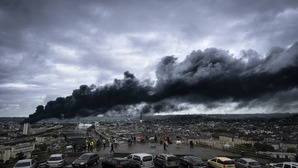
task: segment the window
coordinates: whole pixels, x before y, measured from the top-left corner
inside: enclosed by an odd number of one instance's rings
[[[234,161],[230,160],[228,160],[223,163],[227,164],[234,164]]]
[[[178,160],[178,158],[174,156],[170,156],[172,157],[168,157],[168,161],[174,161]]]
[[[143,158],[143,162],[152,161],[152,156],[144,156]]]
[[[30,166],[30,162],[20,162],[22,163],[18,163],[14,166],[17,167],[25,167],[26,165],[26,167],[29,166]]]
[[[132,159],[132,155],[130,155],[126,158],[131,159]]]
[[[117,165],[118,165],[118,161],[113,159],[112,162],[112,164]]]
[[[249,165],[259,165],[259,163],[257,162],[249,162]]]
[[[247,163],[245,160],[241,160],[240,163],[245,164]]]
[[[291,165],[286,164],[285,163],[284,168],[291,168]]]
[[[134,155],[133,160],[141,161],[141,158],[139,156],[135,156]]]
[[[216,162],[216,158],[215,158],[210,161]]]
[[[165,156],[161,155],[160,154],[160,159],[165,160]]]
[[[284,165],[282,164],[276,164],[275,167],[282,167]]]
[[[218,163],[223,164],[224,162],[219,159],[217,161]]]

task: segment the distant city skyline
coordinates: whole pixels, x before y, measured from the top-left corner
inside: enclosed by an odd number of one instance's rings
[[[156,114],[241,114],[281,112],[298,113],[298,60],[298,2],[294,0],[276,1],[266,0],[253,2],[231,0],[193,1],[139,1],[135,0],[125,1],[65,1],[5,0],[0,2],[0,117],[27,117],[35,112],[37,106],[41,105],[45,107],[50,100],[56,105],[62,105],[66,111],[78,107],[71,116],[105,115],[139,115],[139,113]],[[103,94],[109,97],[96,97],[100,102],[88,104],[78,103],[86,97]],[[113,90],[130,91],[121,96],[110,91]],[[127,82],[131,82],[136,90],[126,89]],[[72,96],[68,99],[55,100],[59,97],[66,98]],[[57,115],[65,114],[60,111]]]

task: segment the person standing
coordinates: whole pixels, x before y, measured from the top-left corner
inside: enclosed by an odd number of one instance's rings
[[[106,142],[104,138],[103,141],[102,139],[104,150],[106,146]]]
[[[73,149],[75,153],[76,151],[76,144],[73,144]]]
[[[167,141],[164,141],[164,151],[167,151],[168,144]]]
[[[98,149],[100,146],[100,142],[101,144],[100,139],[98,139],[96,143],[96,148]]]
[[[93,140],[91,140],[90,145],[90,151],[93,152],[93,148],[94,144]]]
[[[144,139],[142,135],[140,139],[141,139],[141,144],[145,143],[144,142]]]

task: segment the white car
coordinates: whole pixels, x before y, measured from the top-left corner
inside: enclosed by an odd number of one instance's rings
[[[52,154],[49,158],[46,163],[47,167],[63,167],[65,166],[67,161],[65,156],[62,154]]]
[[[14,166],[13,168],[37,168],[38,164],[36,163],[38,162],[32,159],[22,159],[24,160],[19,160]]]
[[[258,163],[259,162],[250,158],[237,158],[239,159],[235,159],[235,164],[236,168],[261,168],[261,165]]]
[[[275,168],[298,168],[298,163],[296,162],[281,162],[279,163],[270,163],[270,167]]]
[[[129,161],[130,163],[130,167],[147,168],[155,167],[154,166],[153,159],[153,155],[146,153],[135,153],[131,154],[126,157]]]

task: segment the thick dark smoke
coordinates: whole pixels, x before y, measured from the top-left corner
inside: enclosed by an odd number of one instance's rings
[[[212,102],[224,100],[228,99],[234,102],[242,102],[241,106],[251,105],[252,100],[263,99],[268,101],[271,96],[281,95],[285,97],[285,92],[297,92],[298,80],[298,41],[288,49],[275,47],[269,52],[267,57],[262,58],[253,50],[242,51],[241,58],[236,58],[227,51],[214,48],[210,48],[203,51],[194,51],[183,61],[177,64],[177,59],[173,56],[167,56],[161,59],[157,67],[156,74],[157,80],[154,86],[138,80],[131,72],[124,72],[124,79],[115,79],[113,84],[97,87],[94,85],[89,86],[85,85],[80,86],[80,88],[73,91],[72,95],[65,98],[60,97],[53,101],[48,102],[45,107],[41,105],[36,108],[36,112],[29,116],[28,122],[34,122],[42,119],[54,117],[57,118],[70,118],[78,116],[86,116],[103,114],[109,111],[113,111],[117,113],[125,113],[133,106],[143,104],[142,108],[137,110],[143,113],[153,113],[165,111],[178,111],[183,110],[171,101],[179,102],[204,103],[208,107],[213,107]],[[291,99],[297,99],[298,97],[292,94]]]

